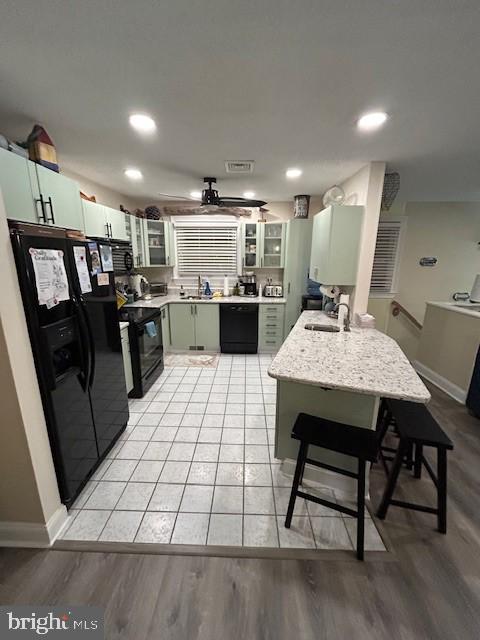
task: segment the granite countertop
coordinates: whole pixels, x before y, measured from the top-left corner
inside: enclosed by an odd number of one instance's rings
[[[255,297],[245,296],[232,296],[213,299],[194,299],[182,298],[176,293],[155,297],[150,300],[138,300],[133,303],[125,305],[125,307],[147,307],[160,308],[170,303],[197,304],[210,304],[214,303],[219,304],[243,304],[247,303],[268,304],[285,304],[286,298],[269,297],[259,296]]]
[[[337,320],[328,317],[323,311],[304,311],[300,317],[272,362],[268,372],[271,377],[281,380],[345,391],[377,396],[402,399],[426,404],[430,399],[429,392],[398,345],[394,340],[377,330],[352,327],[350,332],[341,331],[337,333],[312,331],[303,328],[306,323],[336,324]]]
[[[480,303],[472,303],[467,300],[462,302],[444,302],[430,301],[425,304],[442,308],[447,310],[452,311],[473,317],[480,318]]]

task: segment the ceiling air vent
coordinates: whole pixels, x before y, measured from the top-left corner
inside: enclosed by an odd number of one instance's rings
[[[245,160],[241,161],[226,161],[225,163],[226,173],[244,174],[253,173],[254,167],[254,161],[250,160]]]

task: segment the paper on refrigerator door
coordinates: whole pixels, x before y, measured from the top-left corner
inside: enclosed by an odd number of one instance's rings
[[[63,251],[54,249],[34,248],[30,248],[29,251],[31,257],[34,270],[39,305],[45,304],[49,309],[62,301],[70,300],[67,272],[65,268]]]
[[[86,257],[86,248],[83,246],[74,246],[73,249],[76,268],[81,290],[82,293],[90,293],[92,290],[91,282]]]

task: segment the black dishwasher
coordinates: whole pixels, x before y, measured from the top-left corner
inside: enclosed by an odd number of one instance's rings
[[[257,353],[258,343],[258,304],[252,303],[244,304],[220,304],[220,344],[222,353]]]

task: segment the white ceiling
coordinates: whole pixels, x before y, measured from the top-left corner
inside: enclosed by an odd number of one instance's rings
[[[453,200],[480,200],[480,37],[480,3],[476,0],[245,0],[163,0],[104,0],[72,2],[57,0],[19,0],[2,4],[0,24],[0,131],[14,137],[24,138],[34,121],[43,123],[56,143],[61,165],[124,194],[156,200],[159,192],[183,195],[201,187],[203,175],[217,175],[222,195],[237,195],[250,188],[266,200],[288,200],[296,193],[317,193],[348,176],[368,160],[387,160],[389,169],[401,171],[402,199]],[[357,116],[373,108],[387,111],[392,117],[383,131],[363,136],[354,129]],[[153,138],[141,138],[127,126],[130,112],[148,112],[157,120],[158,132]],[[225,175],[224,161],[228,159],[254,159],[257,163],[253,176],[233,177]],[[126,166],[140,167],[146,179],[134,185],[122,175]],[[303,177],[288,182],[283,175],[288,166],[303,167]]]

